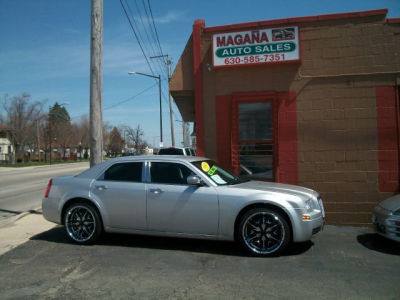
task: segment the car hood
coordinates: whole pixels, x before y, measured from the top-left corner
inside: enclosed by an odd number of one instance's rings
[[[379,206],[380,206],[387,210],[393,211],[393,212],[399,209],[400,209],[400,195],[396,195],[394,196],[389,198],[380,203]]]
[[[298,196],[308,199],[317,194],[314,190],[299,186],[277,183],[257,181],[250,181],[242,183],[230,187],[236,188],[253,190],[261,191],[274,192],[283,193],[291,195]]]

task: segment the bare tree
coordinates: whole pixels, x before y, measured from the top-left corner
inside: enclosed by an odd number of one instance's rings
[[[83,115],[77,124],[75,124],[75,130],[76,130],[75,134],[77,138],[78,151],[80,154],[80,158],[84,157],[86,160],[88,157],[88,153],[90,145],[89,144],[89,120],[88,115]]]
[[[108,122],[103,122],[102,135],[103,133],[103,150],[107,153],[112,152],[110,149],[111,141],[110,141],[112,129],[113,129],[113,125],[112,127]]]
[[[124,129],[126,131],[127,135],[127,140],[131,142],[136,151],[137,154],[141,154],[148,145],[148,143],[147,142],[143,140],[144,133],[142,129],[141,130],[140,125],[138,125],[134,128],[129,127],[131,126],[125,126]]]
[[[41,102],[30,103],[31,99],[30,95],[26,93],[20,94],[22,95],[10,97],[5,94],[3,101],[3,106],[6,113],[4,117],[4,122],[10,130],[10,136],[11,142],[16,150],[16,154],[20,155],[24,153],[24,147],[27,146],[32,138],[32,130],[35,122],[39,117],[43,106]]]

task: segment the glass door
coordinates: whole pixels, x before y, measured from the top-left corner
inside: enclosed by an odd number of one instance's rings
[[[272,101],[252,102],[244,101],[236,103],[237,124],[236,131],[236,142],[234,146],[239,165],[236,169],[243,176],[253,179],[268,180],[274,180],[274,145],[273,110]]]

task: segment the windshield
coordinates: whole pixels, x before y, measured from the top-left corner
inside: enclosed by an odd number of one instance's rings
[[[205,160],[203,161],[198,161],[192,162],[193,165],[209,178],[218,185],[231,185],[241,183],[247,181],[242,179],[230,172],[222,168],[215,164],[215,162],[211,160]]]
[[[183,149],[179,148],[162,148],[164,149],[160,149],[158,153],[160,155],[184,155]]]

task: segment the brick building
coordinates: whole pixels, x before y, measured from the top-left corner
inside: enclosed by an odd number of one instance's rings
[[[387,9],[380,10],[273,20],[212,27],[206,27],[204,20],[195,20],[193,27],[193,32],[178,62],[170,83],[171,93],[185,121],[196,122],[197,154],[216,159],[220,165],[239,173],[243,173],[258,179],[301,185],[315,189],[323,196],[328,223],[356,225],[369,224],[372,209],[380,201],[399,190],[399,125],[400,45],[400,19],[387,19]]]

